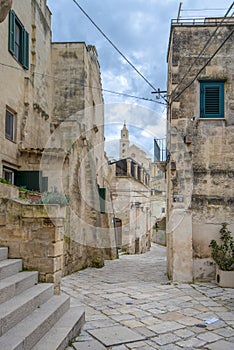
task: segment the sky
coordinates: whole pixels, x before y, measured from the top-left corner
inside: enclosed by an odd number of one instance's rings
[[[180,1],[176,0],[75,0],[96,24],[140,73],[139,75],[114,48],[77,6],[73,0],[47,0],[48,5],[52,13],[52,41],[83,41],[88,45],[94,45],[97,49],[101,72],[103,89],[139,97],[139,99],[103,92],[105,105],[105,130],[107,155],[118,157],[118,141],[120,137],[120,131],[125,120],[129,130],[130,141],[146,151],[149,156],[153,157],[153,138],[163,139],[166,134],[166,105],[163,98],[156,99],[156,95],[151,92],[158,89],[165,92],[167,85],[167,62],[166,62],[171,20],[177,18]],[[181,17],[185,18],[211,16],[223,16],[233,2],[229,0],[182,0]]]

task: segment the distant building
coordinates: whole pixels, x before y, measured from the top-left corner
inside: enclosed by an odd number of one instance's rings
[[[143,167],[149,171],[152,160],[151,158],[147,156],[146,152],[144,151],[134,144],[130,144],[129,136],[129,132],[127,128],[125,122],[121,131],[120,148],[120,159],[127,158],[125,157],[130,157],[140,164]]]
[[[110,182],[110,187],[113,204],[114,219],[116,234],[117,247],[131,254],[138,253],[145,253],[150,247],[150,192],[149,183],[150,175],[143,167],[131,158],[124,158],[110,164],[112,174]]]
[[[149,160],[146,156],[146,153],[134,145],[130,145],[129,138],[129,133],[125,123],[121,131],[120,146],[120,159],[117,161],[109,161],[110,171],[110,176],[109,181],[114,214],[114,218],[117,247],[131,254],[146,252],[150,247],[151,242],[150,231],[150,194],[150,186]],[[147,164],[148,170],[142,165]]]
[[[166,182],[165,173],[160,169],[158,161],[154,163],[151,163],[150,170],[150,178],[151,200],[151,227],[152,241],[161,244],[166,245],[166,229],[165,225],[166,209]]]
[[[227,223],[234,234],[234,188],[233,184],[234,168],[233,148],[234,140],[233,128],[234,120],[234,82],[233,78],[234,66],[234,38],[233,34],[234,22],[232,17],[226,18],[207,18],[203,20],[176,20],[172,21],[168,53],[168,88],[169,104],[167,120],[167,144],[170,154],[170,159],[167,166],[167,226],[168,260],[168,274],[175,281],[190,282],[194,280],[210,280],[214,278],[215,268],[209,245],[211,239],[218,239],[222,221]]]

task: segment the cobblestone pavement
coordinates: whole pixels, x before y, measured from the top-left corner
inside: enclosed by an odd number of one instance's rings
[[[142,350],[159,349],[163,350],[190,349],[225,350],[234,349],[234,289],[217,287],[217,285],[212,283],[180,284],[169,282],[166,276],[166,248],[157,245],[153,245],[150,252],[140,255],[121,255],[119,260],[107,261],[103,269],[87,269],[63,278],[62,287],[63,292],[71,296],[71,304],[81,304],[85,307],[86,317],[86,322],[80,334],[67,349],[72,350],[94,350],[111,349],[116,350],[133,349]]]

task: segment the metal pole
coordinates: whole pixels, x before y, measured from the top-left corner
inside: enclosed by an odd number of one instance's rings
[[[177,19],[177,23],[178,23],[180,19],[180,16],[182,5],[184,3],[180,2],[178,13]]]

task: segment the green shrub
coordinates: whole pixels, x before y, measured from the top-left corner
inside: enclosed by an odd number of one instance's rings
[[[230,232],[227,227],[228,223],[222,223],[222,226],[219,232],[220,232],[220,236],[221,244],[218,244],[215,240],[211,240],[209,247],[213,248],[212,249],[211,255],[214,260],[217,264],[221,270],[227,271],[231,271],[234,270],[234,240],[231,234],[231,230]]]
[[[12,183],[3,178],[0,178],[0,183],[12,185]]]
[[[57,204],[63,206],[67,205],[69,203],[69,199],[67,195],[65,195],[62,193],[58,192],[56,188],[54,188],[52,192],[47,192],[43,193],[42,198],[41,200],[36,203],[39,204]]]

